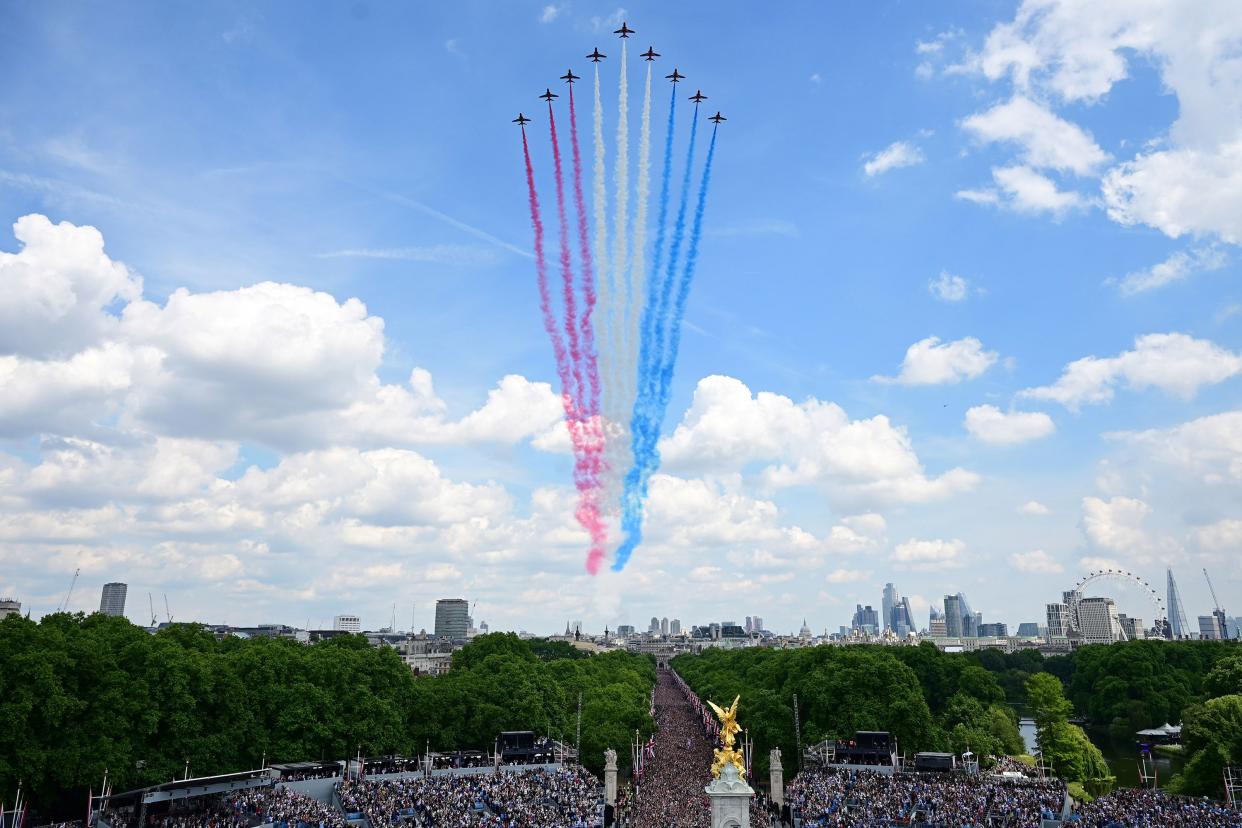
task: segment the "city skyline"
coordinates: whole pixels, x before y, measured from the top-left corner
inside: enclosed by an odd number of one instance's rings
[[[288,0],[263,5],[72,7],[7,3],[0,23],[0,287],[0,592],[37,618],[67,601],[69,610],[94,611],[104,582],[128,583],[130,617],[148,621],[144,593],[169,601],[158,616],[242,624],[358,616],[365,627],[414,618],[431,630],[436,599],[461,595],[495,628],[559,631],[568,617],[596,630],[677,613],[683,623],[760,613],[773,631],[838,629],[859,605],[882,609],[885,583],[899,587],[919,627],[945,595],[964,594],[985,622],[1030,623],[1091,570],[1122,567],[1159,586],[1173,567],[1190,629],[1215,606],[1200,570],[1207,567],[1227,613],[1242,610],[1242,294],[1239,69],[1242,18],[1230,2],[1205,2],[1196,16],[1145,4],[1010,3],[772,7],[739,28],[727,16],[650,2],[592,8],[547,2],[478,6],[340,4],[312,16]],[[724,109],[706,228],[647,506],[645,538],[624,572],[587,576],[553,355],[541,325],[517,111],[524,107],[541,136],[532,160],[552,212],[546,118],[535,95],[554,85],[560,127],[568,96],[556,78],[570,65],[589,88],[591,48],[608,53],[602,127],[616,133],[619,19],[633,27],[629,122],[637,138],[646,46]],[[1116,595],[1119,611],[1149,620],[1140,595]],[[560,252],[556,221],[548,221],[548,255]],[[621,532],[609,514],[610,555]],[[659,117],[671,86],[659,79]]]

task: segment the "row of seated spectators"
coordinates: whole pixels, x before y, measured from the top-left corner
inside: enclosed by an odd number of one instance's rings
[[[1239,828],[1242,824],[1242,811],[1231,809],[1222,803],[1209,800],[1173,796],[1158,790],[1121,788],[1080,808],[1071,818],[1070,824],[1076,828]]]
[[[894,825],[934,828],[1039,828],[1042,819],[1060,819],[1066,790],[1058,780],[1016,779],[998,776],[926,775],[901,774],[889,776],[829,767],[800,773],[787,789],[786,800],[805,826],[823,826],[833,828],[887,828]],[[1242,828],[1242,813],[1216,801],[1173,796],[1158,790],[1122,788],[1077,809],[1065,819],[1071,828]],[[993,766],[994,773],[1030,773],[1030,768],[1010,760]]]
[[[130,807],[109,812],[105,817],[112,828],[251,828],[260,824],[273,823],[280,828],[346,828],[346,821],[338,808],[282,787],[264,787],[205,797],[198,797],[175,803],[166,814],[148,813],[144,824],[139,827],[134,809]]]
[[[553,771],[540,769],[515,773],[386,780],[345,780],[338,784],[337,789],[345,813],[365,815],[373,828],[395,828],[404,824],[442,828],[596,828],[602,825],[602,793],[598,781],[582,769],[568,767]]]
[[[1064,806],[1065,788],[1059,781],[1013,780],[995,776],[929,775],[904,774],[888,775],[829,767],[800,773],[788,787],[786,798],[795,814],[801,816],[803,825],[836,828],[867,828],[896,825],[935,828],[985,828],[990,825],[1011,828],[1038,828],[1042,819],[1056,819]]]

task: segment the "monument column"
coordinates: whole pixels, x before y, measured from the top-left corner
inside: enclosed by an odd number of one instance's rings
[[[780,809],[783,805],[783,767],[781,763],[781,752],[778,746],[770,751],[770,779],[771,801]]]
[[[704,790],[710,799],[711,819],[711,828],[750,828],[750,799],[754,792],[748,784],[741,778],[735,765],[729,762],[720,770],[720,776],[712,781]]]
[[[604,752],[605,758],[604,774],[605,794],[605,804],[615,808],[617,796],[617,755],[614,749],[609,748]]]

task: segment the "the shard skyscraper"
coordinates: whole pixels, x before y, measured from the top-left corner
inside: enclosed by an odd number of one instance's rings
[[[1192,633],[1187,622],[1179,592],[1171,568],[1167,568],[1167,612],[1168,610],[1171,636],[1174,640],[1190,637]]]

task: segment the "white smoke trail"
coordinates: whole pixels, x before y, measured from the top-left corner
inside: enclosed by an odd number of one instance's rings
[[[610,366],[610,393],[606,394],[604,413],[611,425],[606,453],[610,469],[605,494],[609,503],[619,502],[620,480],[629,465],[628,421],[633,400],[626,394],[631,382],[625,372],[629,365],[629,319],[634,303],[630,274],[627,266],[629,237],[628,230],[628,86],[626,41],[621,42],[617,135],[617,154],[615,171],[613,260],[611,264],[611,302],[607,306],[609,337],[612,350]]]
[[[636,207],[631,248],[630,273],[634,300],[632,313],[628,321],[629,325],[626,359],[621,371],[626,379],[624,390],[625,407],[632,410],[637,394],[638,359],[641,345],[642,318],[646,303],[645,253],[649,191],[650,155],[650,129],[652,64],[648,61],[640,134],[640,141],[636,188]],[[627,460],[632,461],[632,452],[627,438]]]
[[[593,192],[593,205],[595,224],[595,271],[597,287],[597,303],[594,317],[598,372],[601,378],[602,390],[601,412],[605,431],[605,459],[611,466],[601,474],[602,502],[608,509],[617,499],[617,470],[611,468],[613,445],[617,441],[609,424],[612,419],[610,411],[611,400],[616,397],[614,368],[615,354],[610,344],[613,336],[610,323],[610,308],[615,301],[610,280],[607,252],[606,178],[599,66],[596,62],[594,77],[593,143],[594,147]]]

